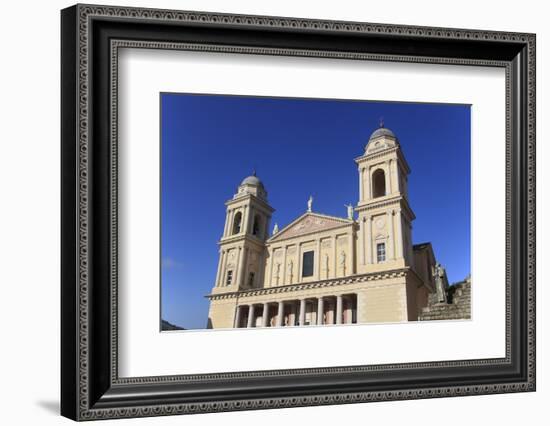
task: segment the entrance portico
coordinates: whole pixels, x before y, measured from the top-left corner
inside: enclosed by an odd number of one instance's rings
[[[353,324],[357,323],[357,294],[332,295],[313,298],[292,299],[275,302],[244,304],[237,305],[235,315],[235,328],[271,327],[282,327],[297,326]]]

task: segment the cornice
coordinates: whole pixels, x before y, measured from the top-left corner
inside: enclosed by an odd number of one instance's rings
[[[405,212],[409,215],[409,220],[411,221],[415,219],[416,217],[409,204],[407,198],[402,195],[398,195],[391,198],[386,198],[379,201],[369,202],[371,203],[359,205],[355,207],[355,211],[359,213],[380,208],[385,208],[390,207],[396,205],[400,205]]]
[[[253,194],[248,193],[235,198],[233,198],[226,201],[224,205],[228,206],[244,201],[253,201],[259,204],[266,209],[269,213],[272,213],[276,210],[268,204],[267,201],[261,199]]]
[[[353,284],[361,282],[380,280],[401,277],[411,273],[412,269],[408,267],[391,270],[364,274],[331,279],[299,284],[290,284],[282,286],[253,289],[244,290],[220,294],[208,294],[205,297],[211,300],[216,300],[236,298],[241,298],[254,296],[289,293],[305,290],[332,287]],[[415,274],[417,278],[419,276]]]
[[[399,150],[399,146],[394,146],[392,147],[386,148],[379,151],[373,152],[368,154],[364,154],[360,156],[355,158],[354,161],[358,164],[365,161],[379,158],[392,153]]]
[[[261,247],[265,247],[266,242],[253,235],[249,234],[244,234],[239,234],[233,235],[226,237],[224,237],[217,242],[218,246],[222,246],[226,245],[240,242],[244,241],[254,243]]]
[[[391,147],[372,153],[368,154],[364,154],[361,156],[355,158],[354,161],[359,165],[366,161],[374,160],[378,158],[381,158],[389,154],[396,153],[396,155],[402,163],[404,168],[405,168],[406,174],[410,174],[411,171],[407,161],[406,160],[399,144],[398,146]]]

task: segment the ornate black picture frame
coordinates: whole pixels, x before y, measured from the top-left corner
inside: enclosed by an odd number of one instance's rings
[[[62,187],[62,267],[61,300],[62,339],[61,414],[75,420],[84,420],[240,410],[529,391],[535,391],[535,35],[515,33],[346,22],[83,5],[77,5],[61,11],[62,87]],[[119,378],[117,364],[117,126],[117,49],[121,46],[294,56],[501,67],[506,71],[506,240],[506,354],[505,358],[416,363],[153,377]]]

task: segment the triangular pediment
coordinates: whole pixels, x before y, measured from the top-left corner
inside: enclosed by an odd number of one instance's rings
[[[347,225],[352,224],[354,220],[320,214],[318,213],[307,212],[295,220],[275,234],[267,241],[270,242],[296,237],[302,235],[329,230]]]

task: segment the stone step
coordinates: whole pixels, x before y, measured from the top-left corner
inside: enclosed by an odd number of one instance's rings
[[[428,306],[422,309],[419,315],[419,321],[440,320],[454,320],[467,319],[471,318],[471,287],[470,283],[461,283],[449,289],[448,298],[450,303],[440,303],[436,293],[431,293],[428,298]]]
[[[453,304],[442,304],[440,305],[433,305],[426,308],[423,309],[425,309],[433,312],[440,311],[449,311],[458,309],[458,306]]]
[[[423,317],[419,318],[419,321],[437,321],[458,320],[468,320],[472,318],[468,315],[463,315],[465,316],[445,316],[427,317]]]
[[[468,315],[472,312],[468,310],[457,310],[455,311],[449,311],[429,312],[431,311],[421,313],[421,316],[445,316],[456,315],[460,316],[464,315]]]

